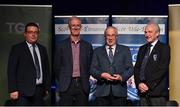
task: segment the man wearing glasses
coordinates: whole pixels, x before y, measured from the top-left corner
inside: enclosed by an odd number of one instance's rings
[[[9,56],[8,67],[8,73],[7,71],[8,77],[8,90],[10,94],[10,98],[15,101],[17,105],[26,106],[30,106],[28,105],[35,106],[44,105],[43,97],[48,94],[48,92],[50,89],[50,71],[48,57],[47,53],[46,48],[38,43],[37,44],[39,32],[39,26],[35,23],[28,23],[25,27],[24,35],[25,41],[20,43],[13,46],[12,45],[11,51]]]

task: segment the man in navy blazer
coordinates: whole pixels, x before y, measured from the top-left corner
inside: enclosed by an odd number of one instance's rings
[[[69,20],[68,26],[70,30],[70,37],[64,40],[59,44],[57,45],[55,54],[54,65],[55,74],[57,78],[58,86],[60,98],[59,104],[62,105],[70,106],[75,105],[88,105],[88,97],[90,89],[89,76],[90,78],[89,68],[90,70],[91,59],[93,51],[92,45],[82,39],[80,39],[81,23],[80,19],[76,17],[72,16]]]
[[[8,74],[8,90],[10,94],[11,99],[16,101],[17,105],[21,105],[25,106],[30,105],[44,105],[43,96],[47,95],[49,90],[50,90],[50,71],[48,57],[47,53],[46,48],[38,43],[37,43],[39,31],[39,26],[35,23],[28,23],[25,27],[24,38],[25,36],[25,41],[20,43],[13,46],[12,45],[11,51],[9,56],[8,67],[7,76]],[[35,57],[33,53],[33,45],[35,50],[37,54],[39,65],[39,75],[37,78],[37,74],[35,61]]]
[[[140,96],[140,105],[145,106],[150,106],[148,105],[157,106],[161,106],[166,105],[166,101],[168,97],[168,75],[170,59],[170,47],[167,45],[159,41],[158,39],[160,35],[160,29],[158,25],[158,24],[151,22],[147,24],[147,25],[144,32],[147,43],[139,48],[139,50],[136,63],[134,68],[135,80],[136,86],[138,90],[138,92]],[[148,49],[148,46],[150,46],[150,51],[148,54],[148,58],[146,62],[146,64],[145,65],[143,60]]]
[[[116,105],[126,106],[127,104],[127,87],[126,82],[133,74],[133,68],[131,54],[129,48],[126,46],[121,45],[117,44],[117,40],[118,32],[117,28],[113,27],[114,26],[111,26],[107,27],[104,33],[105,35],[105,40],[106,44],[103,46],[99,47],[94,50],[94,52],[92,60],[91,69],[90,71],[93,77],[97,79],[97,87],[95,93],[97,105],[106,105],[104,106],[112,105]]]

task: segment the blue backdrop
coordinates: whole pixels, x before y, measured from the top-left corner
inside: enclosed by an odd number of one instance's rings
[[[107,26],[112,24],[114,26],[118,28],[118,32],[119,34],[118,39],[118,43],[123,45],[130,46],[129,47],[131,51],[133,64],[135,64],[136,60],[136,57],[140,46],[146,43],[144,36],[144,28],[148,22],[153,21],[159,24],[161,30],[160,35],[161,33],[160,39],[162,42],[167,43],[168,38],[167,29],[167,16],[119,16],[115,15],[110,18],[108,17],[110,16],[100,16],[94,15],[96,16],[79,16],[82,22],[82,25],[81,38],[89,42],[93,45],[93,49],[104,44],[104,31]],[[69,37],[69,31],[67,23],[68,23],[68,17],[72,17],[70,16],[55,16],[55,48],[57,43],[66,38]],[[127,81],[128,91],[128,99],[133,101],[135,106],[136,105],[136,101],[139,100],[134,82],[134,78],[133,76]],[[92,77],[90,77],[91,89],[91,91],[89,95],[89,99],[90,103],[93,103],[95,96],[93,95],[96,88],[96,80]],[[57,95],[56,97],[58,99],[59,99]]]
[[[146,43],[146,41],[144,37],[144,28],[146,25],[148,23],[152,21],[159,24],[161,30],[160,31],[160,41],[167,43],[168,38],[167,27],[167,16],[129,16],[119,16],[116,15],[112,16],[112,25],[118,28],[119,35],[118,42],[119,44],[123,44],[129,47],[131,51],[133,64],[134,65],[136,61],[136,57],[140,46]],[[132,100],[133,101],[138,100],[139,98],[137,94],[137,90],[135,86],[134,80],[134,76],[133,76],[127,81],[128,91],[128,99]]]

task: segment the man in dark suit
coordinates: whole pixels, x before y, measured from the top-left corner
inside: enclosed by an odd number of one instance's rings
[[[87,105],[88,103],[88,97],[90,89],[89,76],[89,72],[93,50],[91,44],[81,39],[80,40],[81,23],[80,19],[76,17],[71,17],[69,20],[68,26],[70,30],[70,37],[64,40],[57,46],[55,54],[54,67],[55,73],[57,77],[59,92],[60,96],[60,100],[59,104],[62,105]]]
[[[121,45],[117,44],[117,40],[118,32],[117,28],[113,27],[114,26],[111,26],[107,27],[104,34],[105,34],[105,38],[106,44],[103,46],[99,47],[94,50],[94,52],[92,60],[91,69],[90,71],[93,77],[97,79],[97,86],[95,94],[96,97],[97,105],[104,105],[108,106],[109,105],[119,105],[123,106],[127,105],[127,87],[126,82],[133,74],[133,67],[132,63],[131,54],[129,48],[126,46]]]
[[[136,63],[134,68],[135,78],[136,87],[137,87],[140,97],[140,105],[147,106],[149,105],[158,106],[166,105],[166,99],[168,95],[168,74],[170,59],[170,47],[167,45],[159,41],[158,38],[160,35],[160,29],[158,25],[158,24],[150,22],[145,28],[145,31],[144,31],[147,44],[144,45],[140,47],[138,54]]]
[[[48,57],[47,53],[46,48],[38,43],[37,43],[39,31],[39,26],[35,23],[28,23],[25,27],[24,38],[25,36],[25,41],[16,45],[12,46],[11,51],[9,56],[8,67],[7,76],[8,74],[8,88],[10,95],[11,100],[16,100],[18,106],[19,105],[44,105],[43,98],[43,96],[48,94],[48,90],[50,90],[50,71]]]

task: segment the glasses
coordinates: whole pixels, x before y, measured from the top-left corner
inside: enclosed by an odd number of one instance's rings
[[[31,34],[39,34],[39,32],[37,31],[26,31],[26,33]]]
[[[80,29],[81,27],[81,25],[70,25],[70,28],[74,29],[77,28],[75,29]]]

